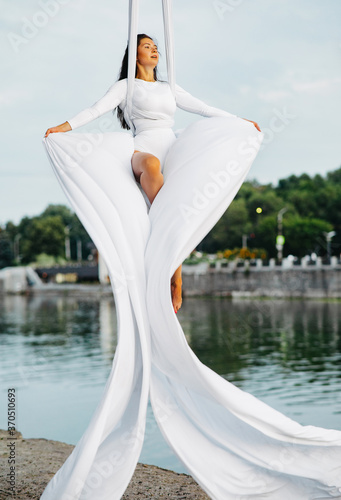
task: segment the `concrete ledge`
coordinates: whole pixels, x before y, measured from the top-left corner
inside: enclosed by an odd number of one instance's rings
[[[187,267],[182,276],[184,296],[194,296],[198,295],[219,296],[269,297],[308,298],[341,298],[341,266],[324,268],[304,268],[300,267],[286,268],[269,267],[265,268],[249,267],[208,269],[206,273],[198,273],[194,268],[190,271]]]
[[[328,298],[341,298],[341,265],[320,267],[310,266],[295,266],[288,268],[276,266],[270,267],[245,266],[241,267],[226,267],[210,268],[206,262],[196,265],[182,267],[183,289],[183,296],[245,296],[249,297]],[[60,295],[99,297],[100,296],[112,296],[112,290],[110,285],[88,284],[43,284],[39,283],[29,286],[24,284],[26,279],[26,268],[19,268],[21,273],[17,274],[13,272],[9,280],[9,269],[5,269],[0,272],[0,295],[5,293],[42,294],[51,296]],[[22,284],[16,281],[18,275],[23,277]]]

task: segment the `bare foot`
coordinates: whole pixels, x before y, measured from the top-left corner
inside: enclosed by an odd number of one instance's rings
[[[172,302],[175,312],[176,313],[177,313],[181,306],[182,302],[181,289],[182,291],[182,279],[180,278],[170,282],[172,283],[171,284]]]

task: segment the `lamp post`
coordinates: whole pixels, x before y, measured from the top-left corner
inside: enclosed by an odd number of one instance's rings
[[[71,256],[70,237],[70,233],[71,225],[67,225],[64,229],[65,235],[65,256],[66,260],[71,260]]]
[[[335,231],[331,231],[329,232],[325,232],[323,233],[326,239],[327,245],[327,257],[328,263],[330,263],[331,255],[331,240],[336,234],[336,232]]]
[[[77,238],[77,261],[80,262],[82,261],[82,242],[80,238]]]
[[[277,257],[279,263],[283,262],[282,261],[283,255],[283,248],[285,241],[285,239],[282,233],[283,228],[282,223],[283,219],[283,215],[288,209],[285,207],[278,212],[277,217],[277,235],[276,239]]]
[[[14,258],[16,263],[20,264],[21,259],[20,255],[19,246],[19,241],[22,235],[19,232],[14,238]]]

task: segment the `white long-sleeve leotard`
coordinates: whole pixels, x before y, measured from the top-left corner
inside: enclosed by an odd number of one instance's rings
[[[152,154],[160,160],[162,174],[164,169],[165,159],[170,148],[177,138],[173,130],[175,110],[177,106],[182,109],[206,117],[237,117],[226,111],[213,107],[194,97],[179,86],[175,85],[175,97],[168,83],[160,81],[151,82],[135,78],[131,118],[135,128],[133,132],[135,150]],[[90,107],[83,110],[68,121],[72,129],[82,126],[119,106],[124,111],[126,105],[127,85],[127,78],[114,83],[103,97]],[[148,206],[149,202],[144,195]]]
[[[175,85],[175,99],[172,93],[168,82],[157,81],[151,82],[136,78],[132,106],[132,120],[136,129],[135,136],[146,130],[157,128],[171,128],[174,124],[174,117],[176,106],[184,110],[207,117],[221,116],[224,117],[233,117],[237,116],[228,112],[208,105],[193,96],[178,85]],[[119,106],[123,111],[126,105],[127,83],[127,78],[116,82],[110,87],[105,95],[92,106],[83,110],[68,121],[72,129],[82,126]]]

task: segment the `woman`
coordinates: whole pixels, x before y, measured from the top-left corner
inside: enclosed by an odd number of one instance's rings
[[[227,208],[240,188],[259,150],[264,136],[257,124],[204,104],[176,85],[174,96],[169,84],[157,80],[158,51],[151,37],[141,34],[138,41],[132,112],[130,118],[126,112],[127,77],[123,63],[120,78],[99,101],[60,126],[48,130],[43,142],[54,172],[77,214],[107,262],[115,299],[117,317],[118,343],[110,375],[99,404],[85,432],[69,457],[46,487],[40,500],[120,500],[129,483],[142,449],[146,426],[147,405],[150,401],[157,424],[167,442],[187,469],[213,500],[291,499],[341,498],[341,431],[301,425],[235,386],[203,364],[191,349],[170,304],[169,279],[173,285],[172,302],[175,311],[181,306],[181,262],[211,229]],[[74,129],[117,107],[122,125],[127,128],[125,120],[132,124],[133,136],[121,132],[100,134],[49,134]],[[195,121],[176,138],[172,129],[175,107],[213,118]],[[148,214],[139,188],[152,206]],[[91,146],[83,157],[80,153],[84,143]]]
[[[176,85],[175,102],[168,83],[159,81],[157,77],[157,66],[159,59],[158,49],[152,38],[145,34],[139,34],[137,38],[136,76],[135,81],[138,92],[133,101],[133,120],[136,130],[134,140],[135,148],[131,161],[133,172],[136,180],[141,186],[151,204],[164,183],[162,170],[168,150],[176,138],[172,129],[174,112],[177,106],[188,111],[206,116],[235,116],[230,113],[208,106]],[[46,132],[45,137],[52,133],[69,131],[87,123],[108,111],[116,108],[122,127],[126,129],[130,128],[124,118],[123,112],[125,105],[128,58],[128,48],[127,46],[122,63],[119,79],[108,91],[106,95],[91,107],[81,112],[68,121],[56,127],[49,128]],[[182,282],[180,265],[174,273],[171,279],[172,302],[176,314],[182,304],[181,291]],[[260,131],[258,124],[250,120],[246,120],[251,122]]]

